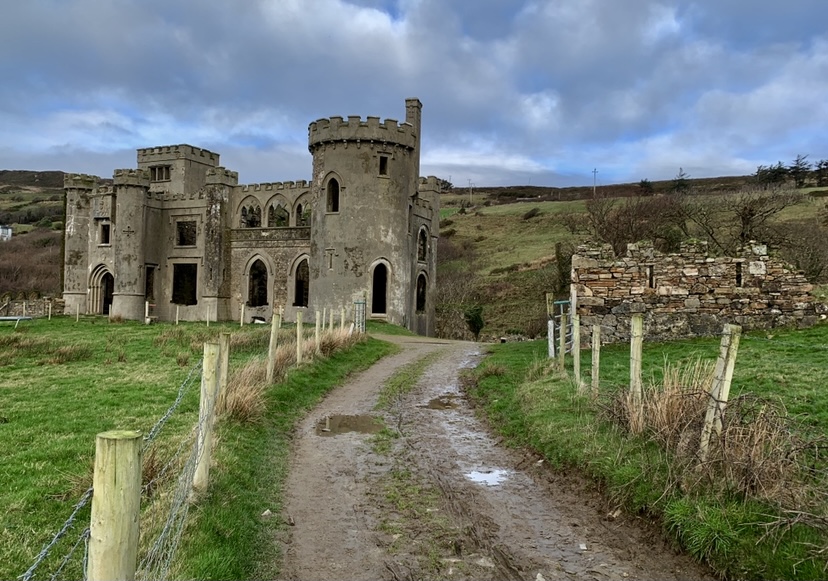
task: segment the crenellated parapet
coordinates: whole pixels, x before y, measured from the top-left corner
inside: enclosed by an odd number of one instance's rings
[[[209,169],[206,174],[206,183],[209,185],[217,185],[238,186],[238,172],[226,169],[225,167],[220,166]]]
[[[149,187],[150,183],[150,176],[148,171],[141,169],[116,169],[113,174],[113,179],[115,186],[126,186]]]
[[[393,119],[387,119],[381,122],[379,117],[368,117],[363,121],[360,116],[349,116],[346,121],[341,117],[335,116],[328,119],[320,119],[309,124],[309,149],[312,153],[315,148],[323,145],[340,143],[349,144],[353,143],[360,147],[364,145],[370,147],[380,145],[387,147],[399,146],[411,150],[417,149],[418,139],[416,128],[411,124],[406,122],[401,123]]]
[[[219,166],[219,161],[220,155],[211,151],[186,144],[181,144],[138,149],[137,152],[138,164],[156,164],[166,162],[170,162],[179,159],[186,159],[200,163],[215,166]]]
[[[311,187],[311,182],[304,180],[297,181],[277,182],[268,183],[246,184],[240,186],[241,191],[247,193],[252,193],[264,191],[278,191],[307,189]]]
[[[88,174],[70,173],[64,175],[64,189],[93,190],[97,186],[100,179],[98,176]]]

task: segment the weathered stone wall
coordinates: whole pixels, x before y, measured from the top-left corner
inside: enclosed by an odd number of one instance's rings
[[[655,251],[649,243],[630,244],[624,257],[616,257],[608,245],[598,247],[580,246],[572,260],[572,305],[581,318],[582,327],[601,325],[602,338],[606,343],[629,340],[630,314],[644,313],[645,336],[652,340],[667,340],[684,337],[717,335],[725,323],[739,324],[747,330],[793,325],[803,327],[813,325],[820,317],[811,293],[812,287],[804,276],[776,258],[769,256],[765,245],[752,243],[735,257],[709,257],[705,242],[683,244],[679,253],[663,254]],[[581,334],[588,342],[589,332]]]
[[[42,298],[31,300],[16,300],[5,302],[0,305],[0,316],[19,316],[42,317],[48,316],[49,312],[49,305],[51,302],[52,308],[52,315],[56,316],[64,313],[64,303],[63,299],[57,298]]]

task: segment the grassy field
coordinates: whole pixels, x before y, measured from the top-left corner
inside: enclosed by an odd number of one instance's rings
[[[212,325],[142,325],[135,323],[109,323],[104,318],[84,318],[77,324],[73,318],[58,317],[51,321],[37,320],[23,324],[17,331],[7,325],[0,328],[0,452],[3,459],[0,495],[0,579],[10,579],[22,574],[72,511],[72,507],[91,484],[95,434],[112,429],[138,429],[146,434],[177,397],[179,388],[200,359],[203,342],[217,336],[219,332],[231,332],[231,371],[265,353],[269,329],[260,326]],[[187,537],[200,541],[184,543],[182,575],[201,578],[238,578],[250,576],[260,557],[256,549],[265,525],[257,518],[265,501],[278,510],[280,482],[285,470],[288,435],[296,418],[349,372],[366,366],[389,351],[390,345],[372,340],[289,374],[287,381],[268,391],[267,415],[250,424],[229,420],[220,422],[212,483],[207,499],[196,507]],[[187,391],[177,412],[171,416],[154,445],[161,458],[171,453],[197,420],[199,374],[195,374],[194,386]],[[88,508],[80,514],[74,533],[58,544],[40,570],[53,571],[88,521]],[[63,570],[66,577],[80,576],[79,559]],[[240,481],[257,485],[240,487]],[[207,552],[201,542],[210,543]]]
[[[571,379],[550,368],[545,359],[546,343],[541,341],[495,345],[491,355],[476,372],[471,388],[494,425],[511,443],[530,446],[556,467],[574,468],[602,484],[612,507],[623,507],[628,513],[654,516],[685,549],[729,579],[825,579],[827,574],[825,554],[828,544],[828,528],[824,522],[828,468],[823,457],[789,447],[786,454],[805,458],[796,475],[784,455],[759,454],[764,465],[751,467],[756,473],[782,467],[785,490],[770,494],[775,482],[762,480],[756,490],[731,477],[701,478],[709,468],[679,463],[677,451],[657,444],[659,435],[649,432],[632,437],[618,421],[618,394],[626,391],[629,383],[629,346],[605,346],[601,353],[601,396],[596,400],[577,396]],[[779,330],[772,333],[750,333],[742,338],[731,391],[730,417],[752,424],[775,411],[783,414],[782,436],[799,441],[823,442],[828,431],[828,365],[828,324],[805,330]],[[666,343],[645,344],[643,367],[645,383],[660,385],[666,360],[674,364],[716,360],[718,339],[700,339]],[[589,351],[583,351],[584,378],[589,382]],[[757,436],[752,446],[761,452],[766,442]]]

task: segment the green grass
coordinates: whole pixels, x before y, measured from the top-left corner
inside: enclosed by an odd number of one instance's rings
[[[402,396],[411,391],[418,381],[427,367],[442,355],[439,351],[435,351],[424,356],[404,366],[394,373],[384,384],[379,394],[376,409],[385,409],[389,408]]]
[[[406,328],[401,326],[388,323],[382,321],[368,320],[366,323],[366,332],[370,334],[403,335],[401,336],[417,336]]]
[[[203,342],[223,332],[231,332],[231,369],[263,352],[269,329],[231,324],[144,325],[133,322],[109,323],[103,318],[84,317],[76,324],[73,317],[55,317],[52,321],[34,320],[14,331],[11,326],[0,327],[0,482],[0,507],[0,579],[13,579],[22,573],[71,512],[72,507],[90,484],[96,433],[114,429],[138,429],[146,434],[176,398],[179,387],[201,355]],[[194,576],[206,578],[241,578],[234,573],[224,574],[229,560],[232,570],[253,571],[250,552],[235,548],[247,558],[231,557],[227,546],[234,546],[238,537],[250,540],[262,530],[251,526],[250,515],[262,513],[262,505],[274,502],[273,487],[263,496],[256,496],[262,489],[249,489],[243,483],[263,478],[252,469],[282,471],[289,423],[311,402],[350,371],[368,365],[390,348],[372,339],[350,351],[292,373],[287,385],[274,390],[268,416],[272,423],[250,428],[221,423],[213,479],[207,503],[192,507],[194,535],[216,523],[210,551],[184,551]],[[198,377],[175,412],[156,441],[162,459],[171,452],[192,426],[198,415]],[[52,571],[89,519],[88,506],[78,517],[78,526],[58,545],[39,571]],[[76,559],[63,571],[68,578],[80,577],[80,559]],[[275,456],[273,467],[265,459],[271,452]],[[231,515],[217,507],[233,507]],[[248,458],[256,452],[256,463]],[[277,488],[278,480],[268,483]]]
[[[825,579],[825,557],[814,557],[811,547],[826,547],[826,533],[801,524],[779,529],[768,528],[779,510],[767,504],[723,489],[684,494],[668,468],[669,454],[646,438],[629,437],[589,400],[576,396],[571,379],[556,372],[537,380],[526,382],[527,372],[545,362],[545,341],[493,345],[488,363],[504,373],[478,373],[472,389],[495,427],[512,443],[533,447],[556,467],[576,468],[603,485],[610,500],[634,514],[647,514],[663,522],[666,532],[673,535],[693,556],[709,562],[719,573],[729,578]],[[823,388],[828,378],[828,324],[802,331],[777,330],[769,340],[766,334],[751,333],[743,338],[735,371],[730,400],[746,392],[781,401],[792,415],[794,429],[808,436],[828,433],[828,392]],[[698,339],[665,344],[645,344],[643,363],[644,376],[659,379],[665,357],[672,362],[694,358],[715,359],[719,350],[717,339]],[[601,360],[602,393],[626,388],[629,375],[629,347],[624,345],[602,347]],[[589,378],[589,351],[584,351],[584,377]]]

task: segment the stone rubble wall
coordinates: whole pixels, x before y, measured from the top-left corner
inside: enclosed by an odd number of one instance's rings
[[[725,323],[738,324],[746,330],[786,326],[809,327],[825,316],[824,306],[816,302],[811,294],[813,287],[802,274],[783,262],[768,255],[766,245],[751,243],[735,257],[709,257],[705,242],[685,242],[678,253],[664,254],[654,250],[650,243],[629,244],[625,256],[616,258],[610,246],[580,246],[572,260],[572,304],[579,315],[585,344],[589,341],[591,325],[601,325],[602,342],[609,343],[630,340],[630,314],[643,312],[645,337],[655,341],[700,336],[719,335]]]
[[[25,316],[36,317],[44,317],[48,315],[48,304],[52,303],[52,315],[56,316],[64,313],[64,303],[63,299],[53,298],[40,298],[42,299],[24,300],[0,301],[0,316],[24,316],[25,309]]]

